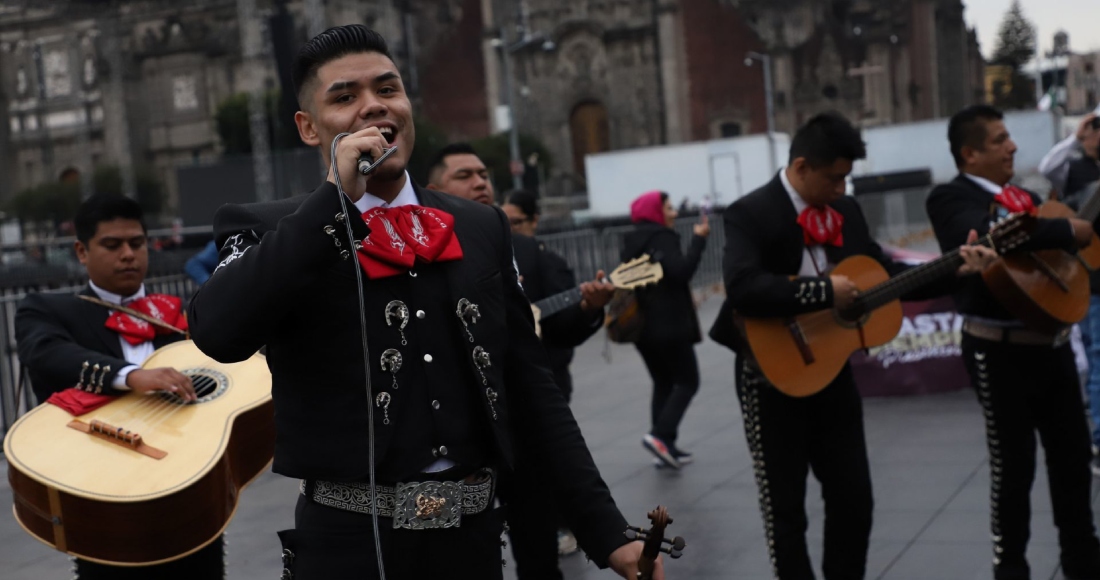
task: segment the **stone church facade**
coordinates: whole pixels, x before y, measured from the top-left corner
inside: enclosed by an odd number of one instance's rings
[[[757,133],[766,130],[764,79],[759,62],[745,66],[748,52],[770,55],[773,64],[776,130],[790,132],[813,113],[836,109],[864,126],[943,117],[981,97],[983,72],[975,35],[964,23],[960,0],[354,0],[251,0],[261,21],[284,8],[294,20],[288,36],[296,47],[318,24],[365,23],[386,35],[420,116],[443,128],[452,139],[474,139],[504,128],[503,50],[511,55],[516,120],[521,131],[540,138],[553,156],[553,169],[543,185],[547,196],[562,196],[585,189],[583,157],[589,153]],[[213,118],[219,104],[236,93],[280,86],[271,29],[239,26],[238,0],[136,0],[114,13],[91,1],[0,0],[0,108],[7,118],[0,128],[0,199],[29,186],[53,180],[70,167],[86,173],[99,164],[154,167],[170,192],[170,207],[177,203],[176,166],[215,162],[223,151]],[[258,34],[260,52],[245,54],[241,37]],[[323,5],[323,20],[309,9]]]

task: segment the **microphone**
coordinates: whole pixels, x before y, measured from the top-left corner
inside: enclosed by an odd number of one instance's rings
[[[376,167],[382,163],[391,155],[397,151],[397,145],[383,150],[383,153],[377,161],[372,158],[369,152],[362,153],[358,160],[357,166],[360,173],[366,175],[373,171]]]

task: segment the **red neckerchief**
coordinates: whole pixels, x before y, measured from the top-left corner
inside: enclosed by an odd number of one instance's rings
[[[1036,210],[1033,199],[1026,191],[1011,185],[1006,185],[1001,192],[995,195],[995,201],[1003,206],[1011,213],[1025,213],[1034,214]]]
[[[825,244],[840,247],[843,243],[842,229],[843,225],[843,217],[841,213],[829,206],[821,207],[808,206],[798,217],[798,223],[803,228],[805,245],[808,247]]]
[[[90,412],[116,399],[114,396],[109,395],[89,393],[77,388],[70,388],[52,394],[46,402],[59,407],[74,416],[79,416]]]
[[[162,321],[181,330],[188,330],[187,321],[182,309],[182,301],[179,297],[162,294],[152,294],[131,302],[125,306]],[[107,318],[106,327],[118,333],[129,343],[135,346],[147,341],[152,340],[159,334],[168,334],[172,331],[152,324],[119,311],[115,311]]]
[[[394,208],[374,208],[362,214],[362,218],[370,230],[370,234],[362,241],[362,246],[357,253],[358,261],[370,279],[375,279],[397,275],[410,269],[419,261],[425,263],[462,259],[463,254],[459,241],[454,234],[454,217],[447,212],[415,205],[407,205]]]

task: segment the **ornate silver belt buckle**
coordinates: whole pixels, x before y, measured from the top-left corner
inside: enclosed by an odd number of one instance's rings
[[[393,520],[393,528],[414,530],[427,529],[442,529],[460,526],[463,501],[463,491],[459,482],[413,482],[411,483],[398,483],[396,490],[396,505]]]

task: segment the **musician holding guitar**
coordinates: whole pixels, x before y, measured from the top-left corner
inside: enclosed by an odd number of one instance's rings
[[[1036,462],[1036,430],[1045,450],[1054,520],[1059,532],[1062,570],[1066,578],[1077,580],[1100,578],[1100,544],[1097,540],[1090,505],[1090,446],[1078,375],[1068,337],[1068,323],[1058,329],[1029,327],[994,297],[1003,291],[981,277],[969,277],[954,295],[960,312],[964,315],[962,353],[985,414],[991,471],[991,524],[994,547],[993,569],[996,580],[1029,579],[1026,549],[1029,536],[1030,494]],[[961,174],[950,183],[938,186],[927,199],[927,210],[940,245],[945,250],[962,243],[970,229],[985,233],[993,221],[1009,212],[1030,211],[1039,204],[1039,197],[1008,184],[1014,173],[1015,146],[997,109],[980,105],[961,110],[950,121],[948,134],[951,150]],[[1071,219],[1041,219],[1029,242],[1012,255],[1031,267],[1033,279],[1041,282],[1064,273],[1049,268],[1041,257],[1052,249],[1071,253],[1089,244],[1095,234],[1088,220]],[[1070,301],[1069,284],[1064,297],[1054,296],[1060,302]],[[1066,259],[1063,263],[1078,268],[1074,259]],[[1011,284],[1011,279],[1001,279],[998,284]]]
[[[107,307],[120,304],[138,308],[143,301],[158,299],[161,295],[147,296],[143,282],[148,267],[148,247],[142,211],[138,203],[125,197],[97,194],[80,204],[74,222],[76,232],[75,253],[89,275],[89,285],[77,296],[66,294],[31,294],[20,304],[15,317],[15,329],[20,362],[29,377],[39,402],[45,402],[51,395],[73,387],[109,395],[121,395],[130,391],[146,394],[161,391],[174,393],[186,400],[196,400],[192,379],[172,368],[138,368],[158,348],[186,338],[181,332],[159,331],[149,340],[134,333],[133,320]],[[224,574],[223,543],[221,537],[188,557],[153,566],[121,567],[76,559],[76,576],[82,580],[221,578]]]
[[[770,183],[738,200],[723,214],[726,240],[723,265],[727,299],[709,335],[737,352],[736,384],[744,418],[745,431],[756,474],[761,507],[774,575],[781,580],[803,580],[815,577],[804,538],[808,523],[804,507],[807,474],[811,470],[821,484],[825,504],[824,573],[825,579],[863,579],[874,505],[863,427],[861,400],[847,362],[820,392],[795,397],[771,385],[754,360],[771,353],[747,346],[735,325],[735,316],[789,320],[791,339],[805,338],[794,317],[820,311],[833,313],[825,318],[857,328],[866,312],[851,312],[850,307],[861,305],[861,281],[829,272],[834,265],[861,255],[895,276],[909,267],[889,260],[872,237],[857,201],[845,195],[845,180],[855,160],[865,158],[865,146],[858,130],[836,113],[815,116],[797,131],[791,143],[789,164]],[[958,264],[939,283],[905,292],[902,299],[917,299],[948,291],[954,282],[952,274],[967,275],[976,272],[994,256],[991,249],[967,246],[961,249]],[[802,350],[808,360],[821,355],[816,345],[807,343]]]

